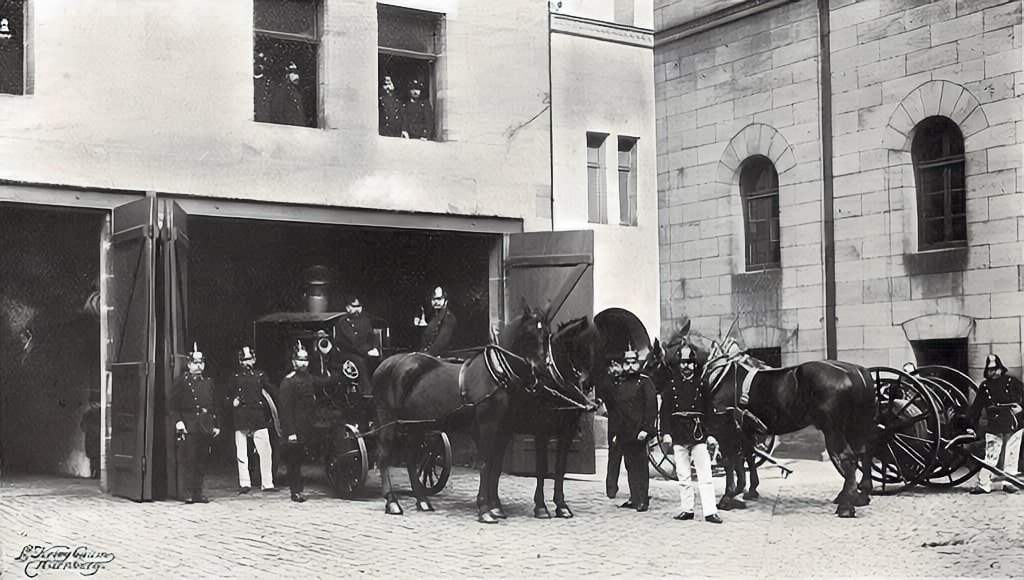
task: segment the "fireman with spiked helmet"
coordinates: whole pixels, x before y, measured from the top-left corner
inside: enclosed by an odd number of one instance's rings
[[[300,470],[307,446],[311,439],[316,409],[315,388],[328,382],[329,378],[317,378],[309,373],[309,353],[298,339],[293,349],[291,362],[293,370],[285,376],[280,385],[279,396],[282,441],[281,448],[281,456],[287,467],[287,477],[292,501],[301,503],[307,500],[304,494],[304,481]]]
[[[250,346],[243,346],[238,353],[239,367],[229,379],[228,390],[232,397],[234,420],[236,455],[238,466],[239,494],[247,494],[251,489],[251,478],[249,468],[248,440],[252,438],[258,455],[262,491],[276,491],[273,480],[272,451],[269,429],[273,418],[273,400],[270,395],[272,387],[266,372],[256,368],[256,353]]]
[[[193,351],[189,353],[187,363],[188,370],[176,379],[170,398],[170,411],[175,424],[176,436],[183,453],[183,459],[180,465],[184,472],[182,496],[187,504],[208,503],[209,499],[203,495],[203,483],[206,471],[207,460],[213,440],[220,432],[215,411],[214,381],[205,375],[205,357],[194,342]]]

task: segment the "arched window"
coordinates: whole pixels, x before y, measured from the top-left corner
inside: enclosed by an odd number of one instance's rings
[[[780,267],[780,244],[778,174],[773,164],[768,158],[758,155],[747,159],[742,165],[740,175],[740,185],[744,210],[746,267],[748,271]]]
[[[962,134],[958,126],[946,117],[935,116],[924,119],[916,128],[911,152],[916,176],[919,242],[919,248],[923,250],[965,245],[967,238],[964,144]]]

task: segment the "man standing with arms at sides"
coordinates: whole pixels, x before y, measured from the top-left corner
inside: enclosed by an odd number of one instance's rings
[[[281,447],[282,458],[287,467],[287,475],[292,501],[300,503],[307,501],[304,495],[304,482],[301,471],[302,462],[305,455],[305,447],[310,441],[310,436],[315,417],[315,389],[319,381],[308,372],[309,354],[298,340],[293,351],[292,362],[293,370],[282,381],[279,391],[282,442]]]
[[[256,360],[254,349],[244,345],[238,352],[239,368],[228,381],[229,392],[233,398],[236,456],[238,464],[239,486],[239,494],[248,494],[251,490],[251,481],[248,462],[248,438],[252,437],[259,459],[261,482],[263,491],[276,491],[273,480],[272,453],[269,430],[272,419],[269,404],[271,385],[265,372],[255,368]]]
[[[203,495],[203,483],[206,471],[207,460],[213,440],[220,432],[215,412],[214,387],[213,380],[205,376],[205,359],[195,343],[193,350],[188,356],[187,364],[188,370],[175,381],[170,398],[170,408],[178,442],[184,456],[181,465],[184,472],[182,494],[187,504],[208,503],[209,499]]]
[[[661,412],[661,425],[664,432],[663,441],[671,446],[674,453],[677,478],[680,488],[680,513],[673,518],[679,520],[694,520],[694,510],[699,504],[704,519],[711,523],[719,524],[723,521],[717,513],[710,457],[707,446],[707,433],[704,420],[712,413],[709,399],[696,370],[696,353],[688,346],[683,346],[679,354],[679,379],[673,381],[663,394]],[[690,473],[691,460],[697,476],[696,497]]]
[[[638,354],[631,350],[625,353],[623,359],[623,371],[621,380],[611,385],[604,397],[609,413],[608,433],[613,445],[619,445],[626,467],[631,499],[619,506],[644,512],[649,509],[649,475],[647,459],[647,439],[656,433],[657,403],[656,391],[650,379],[641,373]]]
[[[421,341],[419,351],[434,356],[439,356],[449,348],[458,320],[448,309],[448,296],[442,287],[438,286],[434,289],[431,299],[433,314],[429,321],[424,320],[425,316],[421,311],[421,315],[414,318],[414,326],[425,327]]]

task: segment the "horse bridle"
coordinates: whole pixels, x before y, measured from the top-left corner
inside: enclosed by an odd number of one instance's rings
[[[547,338],[545,347],[546,351],[545,366],[548,374],[559,388],[569,391],[574,391],[584,400],[588,399],[582,388],[579,387],[577,383],[569,380],[562,374],[554,360],[553,353],[553,337],[550,333]],[[571,409],[588,410],[593,410],[593,405],[584,405],[563,394],[558,390],[551,387],[542,381],[541,384],[548,393],[557,398],[569,404]],[[571,356],[568,357],[571,370],[577,377],[580,374]]]

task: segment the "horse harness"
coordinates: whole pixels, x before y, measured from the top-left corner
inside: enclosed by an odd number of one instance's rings
[[[769,430],[763,421],[746,407],[753,381],[755,377],[759,372],[768,368],[762,364],[755,364],[750,361],[757,361],[743,351],[730,354],[723,354],[713,362],[709,364],[702,377],[710,386],[709,395],[713,395],[721,386],[730,368],[734,366],[739,366],[746,370],[747,374],[742,383],[738,385],[736,373],[733,374],[734,405],[716,413],[733,411],[736,416],[737,427],[741,427],[742,420],[745,416],[752,421],[757,430],[767,433]]]

